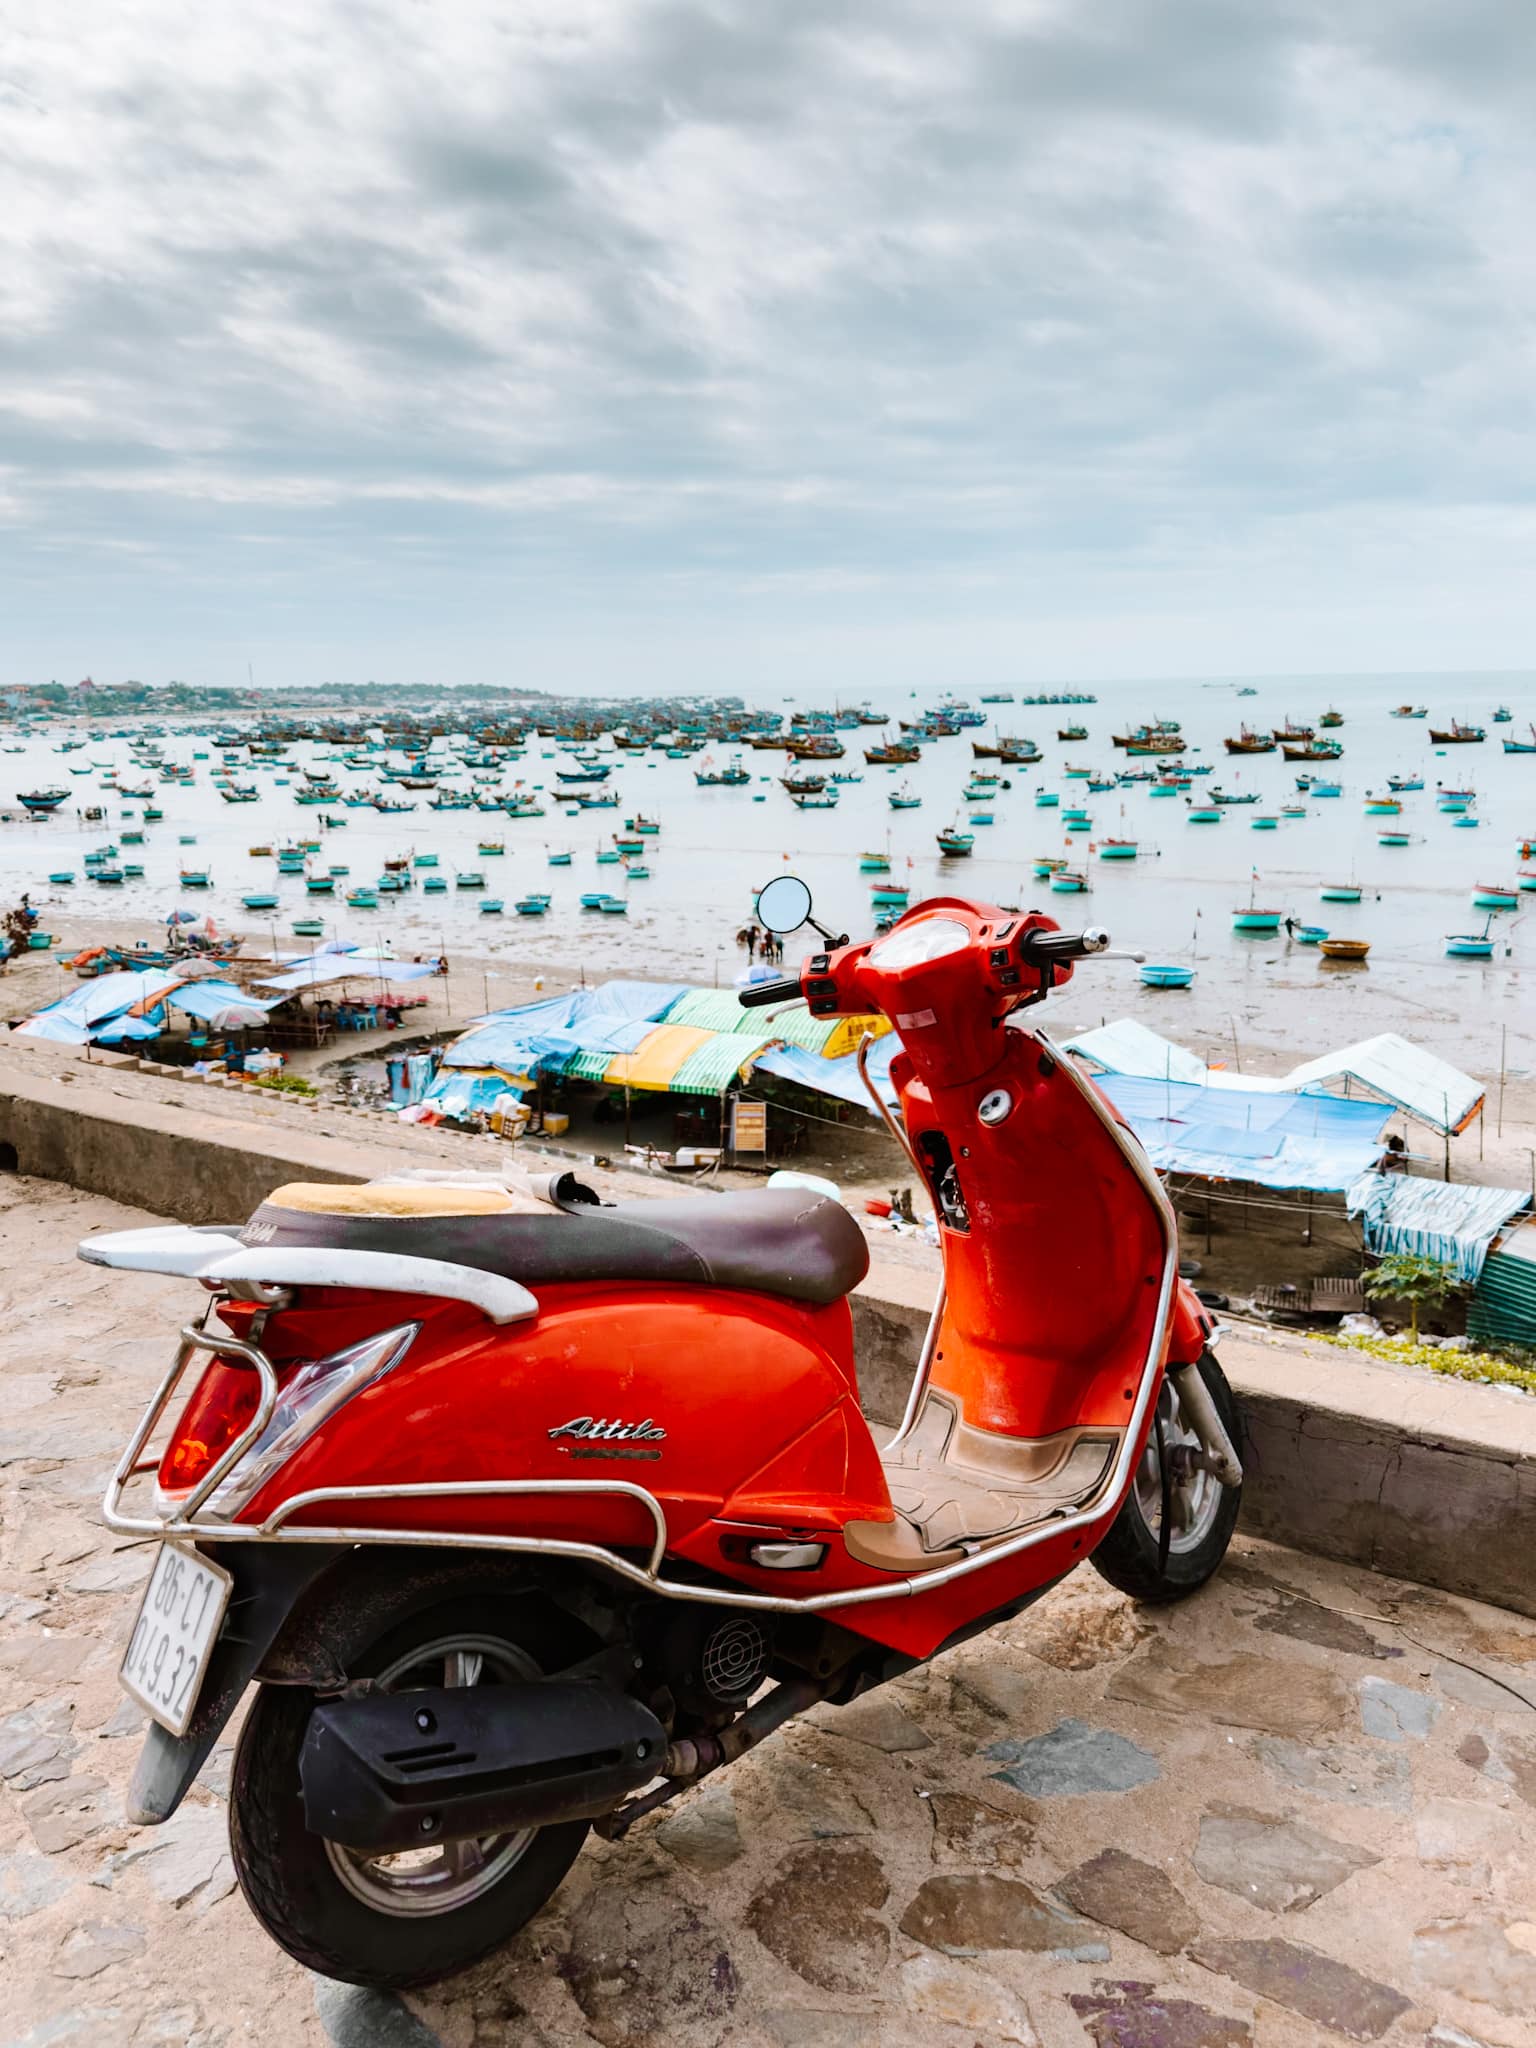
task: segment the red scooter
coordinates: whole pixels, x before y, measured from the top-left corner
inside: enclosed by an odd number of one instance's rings
[[[743,1003],[890,1021],[902,1046],[889,1067],[900,1114],[874,1096],[934,1205],[945,1272],[900,1429],[878,1444],[860,1412],[848,1297],[869,1264],[864,1235],[840,1204],[799,1188],[603,1205],[569,1173],[518,1193],[500,1176],[279,1188],[244,1226],[140,1230],[86,1241],[89,1261],[196,1277],[209,1293],[115,1471],[104,1508],[114,1530],[161,1540],[123,1665],[123,1683],[154,1717],[129,1800],[132,1819],[152,1825],[173,1812],[251,1682],[229,1797],[234,1863],[248,1903],[283,1948],[324,1975],[378,1985],[418,1984],[459,1969],[521,1928],[556,1890],[591,1827],[613,1839],[817,1702],[843,1703],[1028,1606],[1085,1559],[1138,1599],[1178,1599],[1217,1569],[1238,1514],[1240,1419],[1210,1348],[1211,1317],[1178,1278],[1175,1217],[1136,1139],[1030,1014],[1107,937],[966,900],[923,902],[872,944],[821,939],[796,978],[746,990]],[[761,893],[759,920],[783,932],[810,920],[804,884],[784,876]]]

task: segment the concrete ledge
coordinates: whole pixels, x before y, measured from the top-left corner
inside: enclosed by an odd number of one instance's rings
[[[1245,1408],[1248,1431],[1244,1527],[1276,1542],[1536,1613],[1536,1401],[1278,1335],[1233,1329],[1219,1347],[1222,1362]],[[192,1091],[172,1108],[44,1077],[16,1076],[0,1081],[0,1145],[12,1146],[20,1173],[63,1182],[185,1223],[243,1220],[272,1189],[293,1178],[357,1183],[392,1167],[420,1168],[421,1155],[378,1142],[357,1142],[221,1115]],[[877,1262],[853,1298],[862,1403],[873,1421],[894,1425],[902,1413],[933,1298],[933,1276],[913,1267]]]
[[[216,1091],[189,1091],[174,1108],[55,1078],[7,1075],[0,1083],[0,1144],[13,1147],[17,1172],[58,1181],[186,1223],[243,1220],[274,1188],[294,1179],[359,1183],[392,1166],[421,1167],[421,1157],[387,1147],[356,1144],[285,1126],[275,1110],[271,1129],[257,1129],[249,1119],[219,1116]]]

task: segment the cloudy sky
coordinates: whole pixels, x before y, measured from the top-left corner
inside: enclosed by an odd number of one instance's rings
[[[0,680],[95,677],[478,679],[696,687],[1527,665],[1536,621],[1536,7],[1497,0],[498,0],[208,0],[0,0]]]

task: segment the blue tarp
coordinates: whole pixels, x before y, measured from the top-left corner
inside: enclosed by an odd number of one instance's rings
[[[781,1046],[764,1053],[754,1064],[754,1074],[770,1074],[849,1102],[875,1114],[868,1093],[858,1073],[856,1054],[830,1059],[796,1046]],[[890,1061],[901,1048],[896,1033],[888,1033],[875,1042],[868,1054],[867,1067],[871,1080],[892,1107],[896,1097],[889,1076]]]
[[[174,987],[180,978],[176,973],[155,969],[119,971],[86,981],[18,1027],[17,1035],[34,1037],[79,1046],[97,1034],[90,1028]]]
[[[1380,1135],[1393,1114],[1391,1105],[1332,1097],[1206,1087],[1108,1074],[1097,1084],[1132,1125],[1158,1171],[1251,1182],[1275,1188],[1344,1191],[1380,1158]]]
[[[1454,1263],[1461,1278],[1470,1283],[1478,1279],[1492,1241],[1502,1225],[1528,1204],[1526,1191],[1474,1184],[1448,1183],[1370,1171],[1359,1177],[1348,1191],[1348,1213],[1361,1216],[1366,1247],[1378,1257],[1397,1252],[1412,1252]]]
[[[170,1004],[203,1021],[215,1021],[229,1011],[238,1009],[266,1013],[283,1001],[282,997],[265,999],[244,991],[232,983],[220,980],[202,980],[185,983],[170,992],[167,999]]]
[[[641,1037],[687,989],[687,985],[620,980],[595,988],[581,989],[491,1014],[460,1037],[445,1055],[445,1067],[496,1068],[508,1073],[559,1072],[568,1060],[580,1053],[615,1053],[634,1050]]]

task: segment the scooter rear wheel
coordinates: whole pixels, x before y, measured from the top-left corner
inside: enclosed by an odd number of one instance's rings
[[[300,1798],[298,1760],[316,1696],[301,1687],[265,1686],[252,1705],[237,1745],[230,1795],[230,1849],[242,1892],[269,1935],[295,1959],[327,1977],[370,1986],[403,1988],[453,1974],[512,1937],[553,1895],[580,1851],[589,1823],[575,1821],[438,1846],[404,1855],[369,1858],[309,1832]],[[418,1614],[384,1635],[349,1666],[351,1677],[371,1676],[387,1690],[446,1684],[515,1683],[566,1663],[570,1649],[537,1609],[474,1599]]]
[[[1180,1449],[1198,1449],[1198,1442],[1180,1410],[1176,1381],[1169,1375],[1160,1390],[1158,1407],[1163,1448],[1169,1457],[1172,1513],[1166,1545],[1162,1541],[1164,1482],[1156,1427],[1152,1430],[1120,1513],[1090,1558],[1093,1565],[1108,1582],[1137,1601],[1154,1604],[1177,1601],[1200,1589],[1217,1570],[1225,1556],[1240,1510],[1242,1486],[1227,1487],[1203,1469],[1187,1476],[1173,1470]],[[1215,1356],[1207,1350],[1196,1365],[1231,1441],[1241,1455],[1242,1428],[1240,1411]]]

